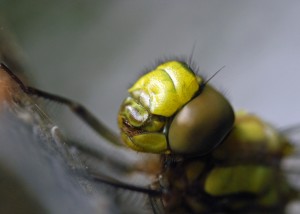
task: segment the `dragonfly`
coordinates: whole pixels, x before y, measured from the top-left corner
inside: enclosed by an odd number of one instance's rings
[[[130,155],[145,154],[132,164],[127,165],[119,161],[113,161],[117,157],[111,156],[103,158],[105,152],[98,152],[83,144],[69,140],[64,141],[70,148],[74,147],[88,157],[101,160],[95,163],[103,165],[109,162],[125,174],[134,172],[143,173],[149,180],[147,185],[139,185],[128,182],[117,176],[108,175],[91,166],[82,168],[84,178],[94,183],[104,184],[111,187],[141,194],[146,196],[149,213],[284,213],[288,205],[298,198],[298,189],[289,179],[283,165],[283,161],[298,154],[296,146],[287,136],[293,128],[282,131],[278,130],[257,116],[245,111],[234,112],[233,108],[224,95],[209,84],[209,80],[202,78],[187,62],[176,60],[172,60],[163,62],[138,79],[128,91],[130,95],[122,102],[118,116],[119,135],[114,132],[82,105],[70,99],[43,91],[26,85],[5,64],[1,62],[0,70],[7,75],[9,85],[1,94],[1,100],[20,105],[21,93],[30,98],[37,98],[64,105],[73,113],[104,139],[115,149],[129,151]],[[57,132],[53,131],[53,126],[51,132],[55,138],[59,138]],[[21,92],[11,94],[12,88]]]

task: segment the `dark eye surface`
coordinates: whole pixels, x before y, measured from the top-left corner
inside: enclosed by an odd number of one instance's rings
[[[175,116],[171,123],[168,134],[170,148],[172,152],[180,154],[195,154],[199,155],[208,153],[214,148],[219,145],[231,130],[233,128],[234,118],[234,113],[232,107],[224,96],[209,85],[206,85],[202,90],[200,94],[194,98],[181,109]]]

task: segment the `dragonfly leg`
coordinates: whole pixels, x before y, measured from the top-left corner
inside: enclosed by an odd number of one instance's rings
[[[115,187],[124,189],[141,193],[146,194],[152,197],[159,197],[162,195],[162,191],[161,190],[157,190],[151,189],[147,187],[143,187],[130,184],[128,184],[121,182],[109,177],[105,177],[91,172],[91,173],[88,175],[92,177],[92,179],[98,182],[104,183]]]
[[[111,130],[102,122],[98,119],[86,108],[82,105],[74,101],[64,97],[57,95],[52,94],[35,88],[27,86],[5,65],[2,63],[0,63],[0,68],[1,68],[6,72],[7,72],[12,79],[17,83],[22,91],[27,94],[39,97],[53,101],[65,105],[76,115],[80,118],[86,123],[95,131],[101,136],[107,140],[111,143],[118,146],[123,146],[120,139],[116,133],[115,133]]]

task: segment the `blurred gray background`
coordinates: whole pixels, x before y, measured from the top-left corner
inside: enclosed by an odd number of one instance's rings
[[[194,60],[207,78],[224,65],[227,67],[210,82],[225,93],[236,109],[245,108],[262,116],[279,127],[300,123],[299,81],[300,77],[300,1],[258,1],[213,0],[201,1],[161,1],[85,1],[81,0],[47,1],[28,0],[22,1],[0,0],[0,11],[2,18],[0,29],[3,33],[10,32],[14,41],[19,45],[26,68],[26,74],[35,85],[44,90],[66,96],[83,103],[112,128],[117,129],[116,117],[120,104],[126,95],[126,89],[134,82],[144,69],[154,64],[157,59],[175,56],[190,56],[195,44]]]

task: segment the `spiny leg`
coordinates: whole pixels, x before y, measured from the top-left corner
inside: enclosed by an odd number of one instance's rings
[[[128,184],[109,178],[99,176],[92,173],[90,174],[93,180],[97,182],[103,183],[118,189],[122,189],[135,192],[135,193],[146,194],[150,204],[149,209],[155,214],[160,214],[164,213],[163,211],[162,204],[158,205],[157,202],[162,197],[163,193],[160,189],[152,189],[148,187],[144,186],[138,186],[130,184]],[[145,207],[142,208],[145,209]]]
[[[64,97],[56,95],[31,87],[25,85],[7,66],[2,63],[0,63],[0,68],[1,68],[9,74],[12,79],[16,82],[24,93],[35,96],[50,100],[65,105],[76,115],[80,118],[86,123],[95,131],[101,136],[103,137],[111,143],[118,146],[123,146],[123,145],[120,141],[118,135],[108,128],[104,123],[99,120],[88,110],[82,105],[76,102]]]
[[[102,176],[99,175],[92,172],[91,171],[89,175],[93,178],[93,180],[103,183],[104,183],[117,188],[120,188],[124,189],[141,193],[146,194],[149,196],[154,197],[159,197],[162,195],[162,191],[160,190],[151,189],[147,187],[140,186],[136,186],[131,184],[127,184],[113,179],[108,177]]]

